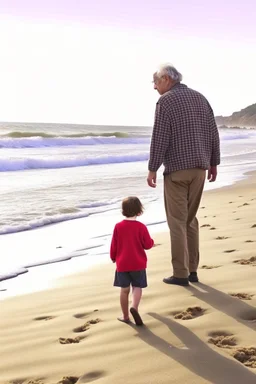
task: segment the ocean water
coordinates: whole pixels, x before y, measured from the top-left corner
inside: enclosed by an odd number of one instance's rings
[[[163,204],[162,167],[158,173],[158,185],[156,189],[149,188],[146,182],[148,157],[152,127],[121,127],[55,124],[38,124],[0,123],[0,245],[0,280],[8,292],[14,285],[24,292],[24,275],[28,286],[28,275],[36,275],[36,280],[56,275],[62,268],[62,274],[83,269],[100,260],[106,260],[110,236],[115,222],[121,219],[120,208],[121,201],[125,196],[134,195],[140,197],[146,208],[145,214],[140,218],[155,231],[166,227]],[[245,173],[256,168],[256,130],[220,129],[222,159],[217,183],[206,183],[205,189],[216,188],[231,184],[245,177]],[[65,267],[59,262],[66,260]],[[19,275],[17,279],[5,280]]]

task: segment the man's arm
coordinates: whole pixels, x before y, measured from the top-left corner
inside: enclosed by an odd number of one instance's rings
[[[208,179],[210,182],[214,182],[216,180],[217,176],[217,167],[220,163],[220,143],[219,134],[214,115],[213,111],[210,105],[209,104],[210,109],[209,114],[209,120],[210,130],[212,145],[212,149],[210,163],[210,168],[208,171]]]
[[[171,130],[170,132],[170,121],[164,109],[159,102],[157,103],[155,113],[155,117],[153,130],[150,149],[150,156],[148,166],[148,170],[151,172],[156,172],[162,164],[164,159],[165,154],[169,144]]]
[[[210,121],[210,127],[212,135],[212,150],[211,161],[210,165],[212,166],[216,166],[220,164],[220,142],[218,129],[216,123],[213,112],[211,110]]]

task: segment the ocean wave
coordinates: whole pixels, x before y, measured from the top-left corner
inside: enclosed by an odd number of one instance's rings
[[[13,233],[27,231],[33,229],[39,228],[50,224],[55,224],[60,223],[64,221],[72,220],[80,218],[88,217],[90,213],[84,212],[78,212],[80,213],[66,214],[59,215],[53,216],[46,216],[39,219],[32,220],[28,222],[23,222],[22,224],[16,225],[7,225],[1,226],[0,233],[0,235]]]
[[[87,218],[88,217],[97,214],[101,214],[115,210],[119,212],[120,211],[121,199],[114,198],[116,199],[93,201],[89,201],[85,204],[81,204],[75,207],[60,208],[58,209],[55,208],[50,211],[45,211],[43,216],[30,220],[25,221],[24,219],[20,218],[22,221],[19,223],[16,221],[1,223],[0,230],[0,235],[2,235],[31,230],[49,225],[77,219]],[[143,203],[146,204],[153,202],[157,200],[157,198],[149,198],[145,195],[143,198]],[[92,238],[103,237],[101,236],[97,236]]]
[[[228,133],[221,133],[221,130],[220,133],[220,140],[227,140],[231,141],[236,140],[241,140],[245,139],[256,138],[256,132],[246,132]]]
[[[69,159],[64,158],[60,159],[40,159],[40,160],[32,158],[16,158],[0,159],[0,172],[6,172],[26,170],[39,169],[53,169],[68,168],[85,166],[96,165],[110,164],[117,163],[124,163],[133,162],[148,161],[149,153],[140,153],[142,154],[129,155],[125,155],[94,157],[81,158]]]
[[[1,225],[0,231],[0,235],[4,235],[14,233],[27,231],[46,226],[72,220],[86,218],[92,215],[96,214],[105,213],[105,212],[118,209],[116,206],[108,207],[111,203],[105,203],[103,202],[97,205],[92,203],[87,205],[88,208],[91,208],[91,210],[75,212],[78,210],[74,210],[74,213],[69,213],[63,214],[60,209],[59,214],[53,212],[50,216],[49,214],[42,217],[25,222],[24,221],[20,224],[16,224],[15,222],[11,224]],[[92,210],[96,206],[103,209],[96,210]]]
[[[14,278],[20,276],[18,275],[24,274],[28,272],[28,269],[24,268],[18,268],[15,270],[4,274],[0,274],[0,282],[6,280]]]
[[[16,149],[25,148],[63,147],[74,146],[85,146],[108,145],[118,145],[123,144],[127,145],[148,144],[150,143],[150,135],[128,135],[127,133],[116,131],[104,133],[81,133],[57,135],[43,132],[25,132],[13,131],[4,135],[0,135],[0,148]],[[227,132],[220,131],[220,137],[221,141],[225,141],[244,140],[252,138],[256,138],[256,132],[245,131],[239,132]]]
[[[88,203],[79,205],[78,208],[87,209],[99,208],[100,207],[109,206],[115,204],[120,201],[117,199],[113,199],[109,201],[101,201]]]
[[[43,217],[35,219],[28,221],[24,221],[18,225],[15,221],[11,224],[1,225],[0,231],[0,235],[26,231],[42,227],[49,225],[77,219],[85,218],[95,214],[104,213],[104,212],[117,209],[116,204],[118,200],[114,200],[109,201],[105,201],[93,202],[78,206],[82,209],[78,209],[77,207],[65,209],[66,208],[50,211],[52,212],[46,212]]]
[[[249,156],[255,154],[256,154],[256,149],[251,150],[245,149],[243,150],[238,151],[231,153],[226,153],[221,155],[223,159],[224,158],[234,157],[243,156]]]
[[[149,138],[135,137],[118,137],[113,135],[111,136],[89,136],[77,138],[73,137],[67,137],[45,138],[41,137],[19,138],[12,139],[8,138],[0,138],[0,148],[11,148],[15,149],[24,148],[30,148],[53,147],[81,146],[88,146],[110,144],[116,145],[125,144],[144,144],[149,143]]]
[[[12,131],[6,134],[0,136],[2,137],[11,138],[31,138],[35,137],[48,138],[57,138],[60,136],[66,138],[72,138],[93,137],[99,137],[97,136],[106,137],[110,137],[114,136],[120,138],[129,137],[128,133],[116,131],[110,132],[97,132],[93,132],[69,134],[63,134],[63,135],[47,133],[43,131]]]

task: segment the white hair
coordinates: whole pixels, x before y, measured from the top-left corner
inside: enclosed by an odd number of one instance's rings
[[[182,82],[182,74],[171,64],[167,63],[160,66],[156,73],[159,78],[164,75],[168,75],[172,80],[180,82],[181,80]]]

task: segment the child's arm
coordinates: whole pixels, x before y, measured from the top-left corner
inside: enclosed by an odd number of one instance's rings
[[[117,246],[117,233],[116,228],[115,226],[114,231],[112,237],[110,249],[110,257],[113,262],[117,261],[116,260]]]
[[[146,226],[144,227],[143,240],[143,247],[146,251],[147,250],[151,249],[154,245],[154,241],[151,237]]]

